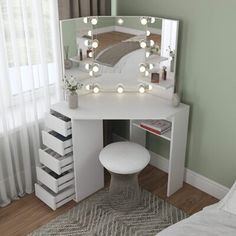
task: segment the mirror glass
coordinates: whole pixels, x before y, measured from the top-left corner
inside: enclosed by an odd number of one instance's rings
[[[105,16],[101,17],[89,17],[66,20],[61,21],[61,42],[63,50],[64,76],[71,76],[75,77],[84,84],[98,84],[102,91],[117,91],[117,86],[121,86],[126,91],[136,91],[140,85],[144,85],[145,89],[153,87],[169,89],[174,87],[175,74],[178,30],[178,21],[146,16],[118,16],[116,17]]]

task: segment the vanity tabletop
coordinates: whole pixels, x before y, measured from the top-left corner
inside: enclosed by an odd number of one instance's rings
[[[72,119],[80,119],[93,120],[107,119],[111,120],[116,119],[127,119],[125,120],[134,119],[167,119],[173,116],[177,113],[184,109],[189,109],[189,106],[182,103],[177,107],[173,107],[170,100],[167,100],[151,94],[147,93],[142,94],[138,93],[126,93],[122,94],[112,93],[100,93],[96,94],[93,93],[79,96],[79,107],[76,109],[69,109],[67,102],[60,102],[56,104],[52,105],[51,110],[52,109]]]

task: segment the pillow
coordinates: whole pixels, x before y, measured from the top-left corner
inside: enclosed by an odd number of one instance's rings
[[[220,208],[225,211],[236,215],[236,180],[235,182],[228,193],[227,194],[221,201]]]

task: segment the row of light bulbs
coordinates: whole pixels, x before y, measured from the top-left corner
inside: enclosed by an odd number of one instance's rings
[[[85,86],[86,90],[91,91],[96,94],[100,92],[100,90],[101,90],[99,85],[97,84],[88,84]],[[144,93],[148,91],[152,90],[152,86],[151,85],[141,84],[138,87],[138,92],[140,93]],[[121,94],[125,92],[125,89],[123,85],[122,84],[118,84],[116,88],[117,93]]]

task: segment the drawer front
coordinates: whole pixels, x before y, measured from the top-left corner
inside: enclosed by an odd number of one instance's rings
[[[69,153],[72,152],[73,148],[72,147],[72,140],[71,136],[69,136],[66,138],[57,133],[53,131],[48,131],[50,132],[44,131],[42,131],[42,136],[43,144],[45,145],[62,156],[64,156]]]
[[[44,149],[46,150],[39,149],[39,157],[40,163],[41,163],[49,168],[59,175],[73,168],[73,158],[72,154],[68,154],[64,156],[62,156],[52,150],[48,148]]]
[[[70,187],[66,188],[64,191],[57,194],[53,193],[50,189],[49,190],[46,186],[35,183],[35,195],[45,203],[51,208],[54,210],[68,202],[74,198],[75,191],[74,188]]]
[[[52,114],[48,114],[45,119],[45,123],[47,127],[66,137],[72,134],[71,123],[71,121],[67,118],[58,113],[52,112]]]
[[[39,181],[52,190],[56,193],[66,188],[71,185],[74,186],[74,173],[72,172],[65,172],[64,174],[60,175],[55,174],[55,173],[46,167],[36,167],[37,179]]]

